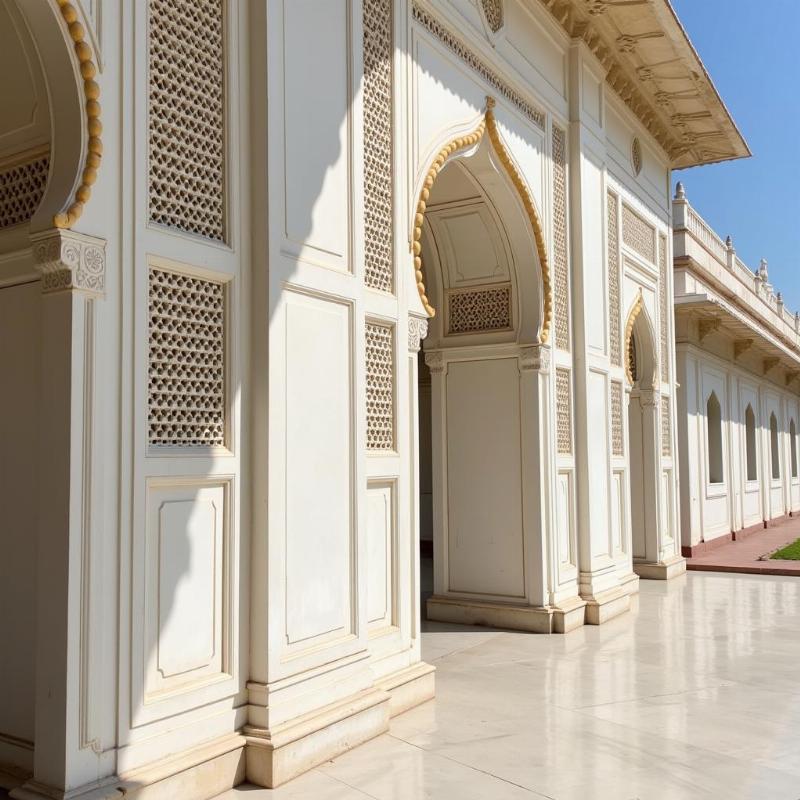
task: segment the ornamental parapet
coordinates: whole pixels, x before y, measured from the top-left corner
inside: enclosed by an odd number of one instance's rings
[[[772,339],[788,350],[793,358],[800,361],[800,316],[786,308],[781,295],[770,282],[767,261],[762,259],[757,269],[751,269],[737,255],[730,235],[724,241],[689,203],[683,185],[679,182],[673,202],[673,244],[674,266],[676,271],[675,300],[676,310],[682,306],[699,305],[704,302],[715,305],[723,312],[727,309],[744,324],[749,324],[754,333],[766,339]],[[688,272],[689,278],[679,280],[680,271]]]

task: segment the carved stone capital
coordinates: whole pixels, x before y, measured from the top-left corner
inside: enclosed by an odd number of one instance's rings
[[[550,372],[550,367],[551,357],[550,348],[541,344],[522,347],[519,354],[519,367],[521,371],[535,371],[545,373]]]
[[[442,352],[431,352],[425,354],[425,362],[431,373],[445,373],[446,365]]]
[[[68,291],[79,291],[92,296],[103,296],[105,288],[106,260],[105,253],[106,241],[100,238],[77,233],[67,229],[51,229],[31,237],[34,261],[42,277],[42,293],[50,293]]]
[[[656,389],[651,390],[645,390],[641,391],[639,396],[641,405],[644,407],[651,407],[657,411],[660,405],[661,399],[661,393]]]
[[[408,323],[408,346],[409,352],[419,352],[422,342],[427,336],[429,327],[427,319],[413,316],[409,316]]]

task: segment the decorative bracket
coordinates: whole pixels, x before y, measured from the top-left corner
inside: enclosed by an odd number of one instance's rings
[[[425,362],[431,373],[438,374],[446,372],[446,365],[442,352],[430,352],[425,354]]]
[[[780,363],[780,357],[771,357],[763,359],[763,375],[767,376],[766,375]]]
[[[785,378],[785,386],[788,388],[791,384],[793,382],[800,376],[800,371],[794,370],[786,372]]]
[[[32,236],[31,239],[34,261],[42,276],[42,293],[52,293],[66,291],[79,291],[89,295],[103,297],[105,289],[106,258],[105,254],[106,240],[96,237],[77,233],[67,229],[54,228]]]
[[[698,321],[698,329],[700,343],[710,334],[719,330],[722,321],[717,317],[714,318],[702,319]]]
[[[520,371],[535,371],[543,373],[549,372],[550,368],[550,348],[539,344],[535,345],[521,347],[518,358]]]
[[[736,361],[746,352],[752,348],[754,341],[752,338],[736,340],[734,344],[734,357]]]
[[[409,352],[416,353],[420,351],[422,342],[426,337],[428,333],[428,320],[413,316],[409,316],[408,323],[408,346]]]

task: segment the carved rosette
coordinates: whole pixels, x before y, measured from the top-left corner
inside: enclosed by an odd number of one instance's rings
[[[95,237],[78,234],[66,229],[53,229],[32,237],[32,248],[34,261],[42,276],[42,293],[50,293],[64,291],[80,291],[90,295],[99,296],[103,295],[105,288],[105,240]]]
[[[418,317],[410,316],[408,322],[408,346],[409,352],[417,353],[421,348],[421,344],[428,334],[428,324],[427,320]]]
[[[521,371],[534,371],[544,373],[548,373],[550,369],[550,348],[540,344],[527,346],[521,348],[518,358],[519,362],[519,367]]]

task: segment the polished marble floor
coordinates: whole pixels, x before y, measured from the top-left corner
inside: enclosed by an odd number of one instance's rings
[[[526,800],[537,798],[597,800],[693,800],[697,798],[796,800],[800,797],[800,578],[694,572],[670,583],[642,581],[638,610],[600,627],[585,627],[566,636],[545,636],[427,623],[423,641],[424,658],[437,666],[437,698],[393,720],[390,732],[272,791],[243,786],[222,796],[226,800]]]

